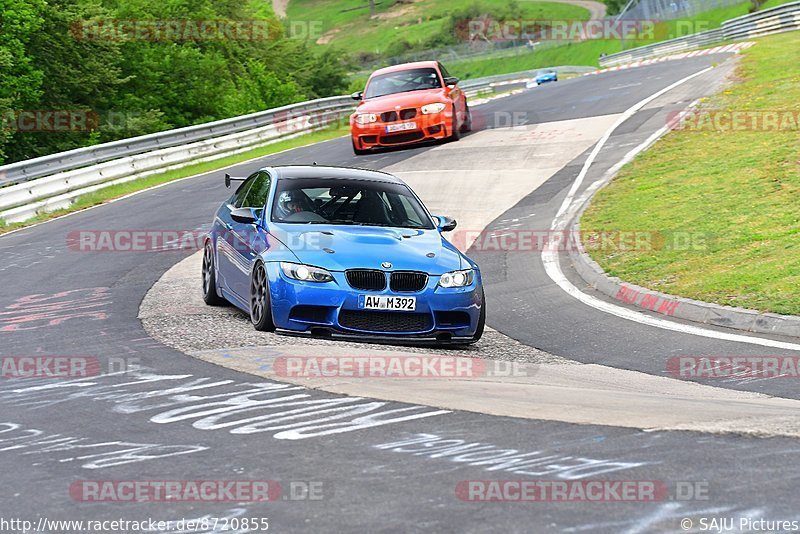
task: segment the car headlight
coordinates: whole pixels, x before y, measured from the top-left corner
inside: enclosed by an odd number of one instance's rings
[[[451,271],[440,276],[439,285],[446,288],[459,287],[465,287],[471,285],[474,279],[474,272],[471,268],[467,270]]]
[[[362,125],[377,122],[377,115],[373,113],[367,113],[363,114],[357,114],[355,118],[355,122]]]
[[[321,268],[300,264],[281,262],[280,266],[284,274],[288,277],[296,280],[310,282],[328,282],[333,280],[333,278],[329,271]]]
[[[438,113],[442,111],[446,108],[446,103],[431,103],[433,104],[428,104],[421,107],[422,114],[433,114]]]

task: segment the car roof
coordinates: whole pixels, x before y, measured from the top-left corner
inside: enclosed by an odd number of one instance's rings
[[[393,175],[384,172],[366,169],[347,167],[315,165],[287,165],[281,166],[268,167],[261,170],[271,172],[278,179],[301,179],[305,178],[365,180],[401,184],[405,183]]]
[[[428,61],[422,61],[399,64],[379,69],[373,72],[372,76],[417,68],[437,68],[438,62],[430,60]]]

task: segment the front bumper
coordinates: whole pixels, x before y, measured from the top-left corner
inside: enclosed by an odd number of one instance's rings
[[[428,335],[397,335],[363,334],[347,332],[341,332],[323,327],[315,327],[305,332],[276,328],[276,333],[296,337],[309,337],[347,341],[353,341],[389,345],[394,344],[427,346],[432,345],[463,345],[476,342],[473,336],[453,336],[449,333],[440,333]]]
[[[414,118],[405,121],[399,120],[391,123],[379,122],[361,125],[352,120],[351,124],[351,135],[355,147],[362,150],[408,145],[427,141],[444,140],[453,134],[454,118],[452,111],[446,111],[430,115],[418,115]],[[412,122],[417,126],[413,129],[396,132],[387,132],[387,126]]]
[[[289,279],[281,272],[278,263],[268,263],[267,269],[270,280],[270,290],[274,324],[281,333],[339,338],[365,339],[371,341],[401,341],[405,343],[462,343],[471,341],[477,329],[483,303],[480,275],[477,271],[472,285],[462,288],[443,288],[438,286],[439,276],[429,276],[426,286],[419,292],[394,292],[387,288],[382,291],[362,291],[351,288],[342,272],[333,272],[334,281],[325,283],[301,282]],[[412,296],[416,298],[415,312],[407,312],[359,309],[359,295],[373,295]]]

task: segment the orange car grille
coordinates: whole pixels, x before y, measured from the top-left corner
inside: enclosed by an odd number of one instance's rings
[[[386,122],[393,122],[399,120],[409,120],[415,118],[417,114],[417,110],[413,108],[409,108],[407,109],[403,109],[399,111],[393,111],[385,112],[380,114],[381,121]]]

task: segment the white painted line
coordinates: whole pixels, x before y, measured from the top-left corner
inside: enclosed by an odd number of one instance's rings
[[[564,229],[556,226],[562,216],[569,208],[573,201],[575,194],[581,185],[587,174],[589,169],[596,159],[600,151],[617,128],[625,122],[638,111],[652,101],[676,87],[688,81],[713,69],[713,67],[709,67],[680,80],[646,98],[625,111],[611,126],[600,139],[597,143],[584,164],[578,176],[570,189],[559,210],[553,222],[553,230]],[[566,222],[562,223],[565,227]]]
[[[672,331],[709,338],[781,349],[800,351],[800,345],[786,342],[715,331],[696,326],[677,323],[643,314],[641,312],[620,307],[584,293],[569,282],[561,270],[557,259],[553,261],[546,260],[545,269],[549,277],[565,292],[587,305],[606,313],[642,324]]]
[[[548,276],[564,291],[584,304],[603,312],[645,325],[702,337],[796,351],[800,351],[800,344],[790,343],[763,338],[716,331],[693,325],[678,323],[645,314],[639,311],[618,306],[582,292],[568,280],[561,270],[558,258],[556,238],[551,239],[552,246],[545,246],[542,255],[543,265]],[[570,215],[574,215],[590,192],[599,188],[604,178],[593,183],[580,199],[574,201],[575,194],[582,183],[600,151],[616,129],[638,110],[665,93],[714,68],[710,67],[684,78],[661,90],[631,107],[615,122],[598,142],[586,161],[554,219],[551,228],[555,231],[564,229],[570,219]],[[639,153],[647,148],[668,129],[665,125],[643,143],[624,156],[622,160],[609,170],[615,172]]]

